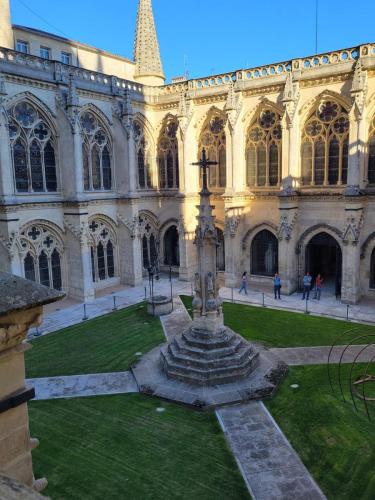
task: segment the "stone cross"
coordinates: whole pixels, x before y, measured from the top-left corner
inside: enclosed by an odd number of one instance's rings
[[[207,169],[211,166],[216,165],[218,165],[218,162],[208,160],[206,155],[206,151],[204,148],[202,151],[202,156],[200,161],[195,163],[191,163],[193,164],[191,165],[198,166],[202,169],[203,178],[203,182],[202,193],[208,193],[208,191]]]

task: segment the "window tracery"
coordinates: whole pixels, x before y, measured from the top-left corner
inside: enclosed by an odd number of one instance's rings
[[[349,124],[349,119],[346,110],[339,104],[333,101],[326,101],[321,104],[310,117],[305,124],[302,135],[301,157],[302,173],[302,185],[341,185],[347,183],[348,160]]]
[[[281,165],[282,157],[281,153],[282,141],[281,116],[272,110],[266,109],[261,112],[254,123],[248,130],[246,146],[246,181],[248,187],[276,186],[279,185],[281,178]]]
[[[375,184],[375,117],[374,117],[371,123],[370,128],[368,146],[368,171],[367,176],[369,185],[370,184]]]
[[[15,184],[16,191],[20,193],[36,193],[57,192],[56,151],[56,140],[52,131],[46,120],[36,107],[26,101],[21,101],[13,106],[9,111],[9,118],[8,127],[11,146],[14,172]]]
[[[112,190],[111,142],[108,135],[103,126],[93,113],[86,111],[81,115],[81,127],[83,134],[83,145],[82,143],[83,163],[84,188],[86,191],[107,190]]]
[[[157,154],[159,175],[159,185],[160,189],[179,189],[179,168],[178,145],[177,133],[178,129],[178,120],[174,118],[169,117],[164,124],[159,137]]]
[[[140,234],[142,239],[142,258],[144,270],[150,267],[158,267],[159,263],[159,250],[160,244],[158,235],[159,233],[158,228],[154,221],[144,213],[140,214],[138,219],[139,223]]]
[[[225,120],[222,116],[216,115],[211,118],[207,123],[201,134],[199,148],[199,158],[201,158],[202,150],[205,149],[209,160],[218,162],[218,165],[209,167],[209,177],[208,182],[210,187],[217,188],[226,188],[226,145]]]
[[[89,224],[90,247],[92,278],[92,282],[100,282],[115,277],[116,269],[115,255],[116,243],[116,238],[114,232],[106,222],[98,218],[93,218]]]
[[[19,244],[21,259],[23,263],[24,274],[25,278],[57,290],[62,290],[62,264],[63,246],[61,240],[48,227],[41,224],[31,224],[24,229],[20,234],[19,239]]]
[[[139,120],[135,119],[133,122],[133,129],[135,148],[135,152],[137,164],[138,180],[138,189],[148,189],[152,188],[151,150],[151,144],[146,136],[143,124]]]

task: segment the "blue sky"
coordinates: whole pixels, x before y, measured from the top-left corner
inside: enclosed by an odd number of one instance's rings
[[[191,78],[286,60],[315,53],[315,0],[227,0],[153,0],[154,11],[165,72],[168,80],[172,77],[183,74],[185,60]],[[138,0],[34,0],[11,0],[13,23],[34,27],[59,34],[63,33],[69,37],[132,58],[136,12]],[[319,0],[320,5],[319,22],[319,52],[354,46],[366,42],[375,42],[375,0]],[[27,5],[62,32],[57,31],[30,12],[23,4]]]

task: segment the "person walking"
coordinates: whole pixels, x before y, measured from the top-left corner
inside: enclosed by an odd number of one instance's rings
[[[243,289],[244,291],[247,296],[247,287],[248,283],[247,272],[244,272],[242,276],[241,285],[239,292],[240,294]]]
[[[324,281],[320,273],[319,273],[316,278],[315,283],[315,292],[314,299],[320,300],[322,287]]]
[[[311,289],[312,278],[309,272],[306,272],[306,273],[303,279],[303,293],[302,300],[305,300],[305,296],[307,300],[309,300],[309,296]]]
[[[273,280],[274,284],[274,295],[276,300],[277,298],[281,300],[280,292],[281,288],[281,279],[278,273],[276,273]]]

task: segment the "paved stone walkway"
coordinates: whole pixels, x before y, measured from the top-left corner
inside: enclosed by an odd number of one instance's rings
[[[125,372],[67,376],[29,379],[25,383],[35,388],[36,394],[35,400],[41,400],[103,395],[133,393],[138,391],[137,385],[131,372]]]
[[[112,297],[116,296],[116,304],[119,309],[144,301],[145,289],[148,296],[148,279],[145,279],[141,286],[133,287],[121,285],[98,292],[97,298],[86,304],[87,317],[92,318],[111,312],[114,304]],[[267,307],[303,312],[305,308],[305,302],[301,300],[300,294],[294,294],[290,296],[282,296],[282,300],[275,300],[271,291],[266,287],[262,289],[258,287],[255,289],[251,288],[247,296],[239,294],[237,288],[233,290],[224,286],[220,291],[222,298],[229,301],[233,300],[237,302],[262,306],[264,293],[264,302]],[[82,322],[83,314],[83,303],[78,302],[71,299],[66,299],[57,303],[44,307],[43,323],[38,330],[42,335]],[[323,315],[346,319],[347,310],[346,306],[332,296],[323,297],[321,301],[310,300],[307,305],[312,314]],[[358,304],[349,308],[349,318],[355,321],[371,322],[375,323],[375,302],[367,299]],[[191,283],[178,281],[177,277],[172,279],[174,296],[181,294],[191,295]],[[162,277],[155,285],[155,294],[163,294],[169,296],[170,292],[170,283],[168,278]],[[30,332],[30,338],[37,332],[34,327]]]
[[[172,313],[166,316],[161,316],[160,318],[161,322],[164,332],[167,341],[171,341],[175,335],[181,335],[184,329],[186,329],[191,321],[191,318],[179,296],[173,298],[173,305],[174,307]]]
[[[266,408],[260,401],[246,404],[222,408],[216,411],[217,417],[247,485],[253,500],[321,500],[326,498]]]
[[[305,365],[324,364],[328,362],[328,358],[331,347],[329,346],[323,346],[319,347],[307,347],[285,348],[272,348],[270,351],[289,365]],[[351,346],[346,349],[346,346],[335,346],[330,357],[330,363],[338,363],[340,359],[343,353],[342,363],[352,363],[358,354],[357,362],[367,362],[375,359],[375,344],[374,344],[364,350],[365,345],[356,345]]]

